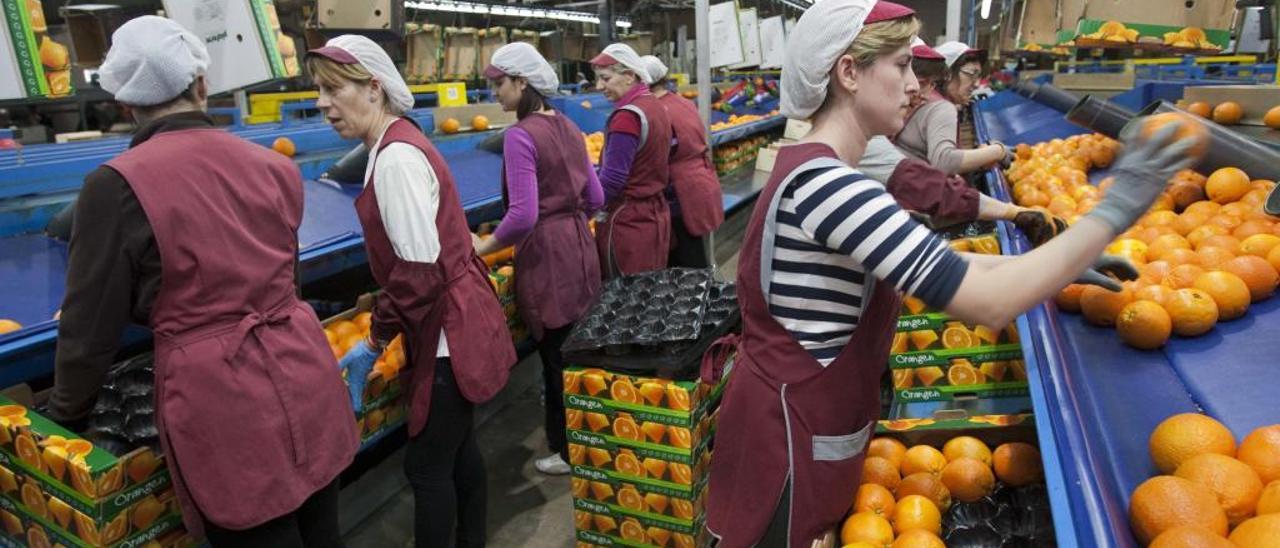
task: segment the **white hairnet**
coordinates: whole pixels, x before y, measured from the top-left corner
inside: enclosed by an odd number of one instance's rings
[[[347,34],[335,37],[326,42],[324,48],[338,48],[348,53],[380,83],[387,97],[389,106],[394,114],[401,115],[413,108],[414,100],[407,84],[384,49],[372,40],[364,36]]]
[[[116,100],[127,105],[152,106],[167,102],[177,97],[189,87],[197,76],[206,72],[210,58],[203,42],[176,22],[166,18],[155,16],[140,16],[121,25],[112,35],[112,44],[99,71],[99,82],[102,88],[113,95]]]
[[[636,74],[638,78],[646,84],[652,84],[653,81],[645,64],[635,50],[626,44],[618,43],[608,45],[603,51],[601,55],[606,55]]]
[[[658,57],[651,55],[645,55],[640,58],[645,65],[649,75],[651,83],[656,82],[666,77],[669,71],[668,68]]]
[[[558,77],[554,69],[532,45],[524,42],[514,42],[503,46],[496,50],[491,57],[490,65],[508,76],[525,78],[532,87],[546,98],[556,95],[559,90],[559,82]]]
[[[966,53],[972,50],[967,44],[957,41],[951,41],[939,45],[934,48],[938,53],[942,55],[948,68],[952,67],[956,61]]]
[[[788,118],[803,120],[810,118],[824,102],[828,88],[830,73],[835,62],[848,48],[862,29],[867,16],[875,4],[875,0],[825,0],[815,3],[807,9],[789,33],[781,74],[781,88],[780,113]]]

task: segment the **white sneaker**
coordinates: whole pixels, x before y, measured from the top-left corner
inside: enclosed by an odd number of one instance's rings
[[[546,457],[536,459],[534,463],[535,467],[539,472],[550,475],[564,475],[569,474],[571,470],[569,464],[564,461],[558,453],[554,453]]]

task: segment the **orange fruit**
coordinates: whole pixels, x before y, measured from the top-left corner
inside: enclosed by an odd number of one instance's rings
[[[671,478],[673,482],[684,485],[692,485],[692,471],[689,465],[680,463],[673,463],[668,464],[671,474]]]
[[[610,397],[616,401],[628,403],[639,403],[637,392],[634,385],[628,379],[618,379],[611,384],[610,391]]]
[[[914,529],[905,531],[896,538],[890,548],[945,548],[945,543],[936,535],[924,529]]]
[[[684,427],[668,426],[669,438],[669,443],[674,447],[688,449],[692,447],[692,435],[689,429]]]
[[[444,133],[449,134],[457,133],[461,128],[461,124],[456,118],[448,118],[441,123],[440,128]]]
[[[1132,290],[1127,287],[1118,292],[1113,292],[1097,286],[1090,285],[1082,291],[1080,300],[1081,310],[1086,320],[1093,324],[1101,326],[1114,326],[1118,315],[1125,305],[1133,300]]]
[[[1239,249],[1240,254],[1257,256],[1264,259],[1269,255],[1270,251],[1280,245],[1280,237],[1270,232],[1253,234],[1246,237],[1241,241]]]
[[[895,504],[892,522],[895,533],[899,534],[913,530],[924,530],[936,535],[941,534],[941,514],[939,508],[929,499],[920,495],[909,495],[904,497]]]
[[[962,326],[956,327],[949,327],[944,330],[942,338],[944,348],[951,349],[962,349],[969,348],[979,345],[972,333],[966,328]]]
[[[611,463],[613,458],[607,449],[592,447],[587,449],[587,455],[589,459],[594,467],[601,468]]]
[[[1239,239],[1231,235],[1213,235],[1202,239],[1196,249],[1201,250],[1213,247],[1220,247],[1233,253],[1237,253],[1241,244]]]
[[[578,510],[574,510],[574,523],[576,529],[581,530],[589,531],[591,526],[592,516],[589,512]]]
[[[1194,203],[1205,199],[1205,193],[1203,187],[1193,182],[1180,181],[1170,185],[1166,191],[1174,201],[1175,209],[1182,211],[1188,206]],[[1203,214],[1194,214],[1189,219],[1185,214],[1179,216],[1178,220],[1174,222],[1173,227],[1181,234],[1185,234],[1206,220],[1208,216]],[[1204,216],[1200,221],[1196,222],[1196,216]]]
[[[1274,248],[1267,254],[1266,258],[1268,262],[1272,267],[1278,271],[1280,271],[1280,246],[1276,247],[1278,248]]]
[[[995,362],[987,362],[980,365],[979,371],[986,381],[994,383],[1003,381],[1008,369],[1008,362],[1001,361]]]
[[[635,441],[642,441],[643,435],[634,419],[629,415],[624,414],[613,420],[612,430],[615,436],[624,439]]]
[[[1270,108],[1263,117],[1264,125],[1273,129],[1280,129],[1280,106]]]
[[[286,137],[277,137],[273,142],[271,146],[272,149],[277,152],[291,158],[295,156],[296,152],[296,146],[292,140]]]
[[[1262,235],[1268,237],[1261,240],[1255,240],[1255,246],[1260,243],[1265,246],[1267,251],[1274,245],[1272,238],[1279,238],[1272,233],[1272,223],[1258,219],[1249,219],[1244,221],[1232,231],[1232,235],[1241,241],[1241,248],[1243,251],[1244,241],[1255,235]],[[1247,212],[1239,216],[1245,219]]]
[[[1280,546],[1280,514],[1268,514],[1249,519],[1232,531],[1229,540],[1238,547],[1273,547]]]
[[[566,425],[569,430],[581,430],[584,419],[584,412],[577,409],[566,409]]]
[[[644,472],[637,457],[633,453],[623,452],[618,454],[614,460],[614,467],[617,472],[624,474],[639,477],[644,477]]]
[[[893,384],[895,389],[904,389],[912,387],[914,378],[911,370],[907,369],[894,369],[892,373]]]
[[[974,502],[991,493],[995,484],[995,478],[989,465],[977,459],[968,457],[960,457],[948,463],[941,476],[941,480],[950,492],[953,498],[965,502]]]
[[[1149,452],[1157,469],[1166,474],[1174,473],[1182,463],[1195,456],[1206,453],[1213,453],[1233,457],[1236,453],[1236,444],[1233,436],[1227,428],[1215,419],[1198,413],[1183,413],[1165,419],[1154,429],[1149,439]]]
[[[1219,124],[1228,125],[1233,125],[1239,123],[1242,119],[1244,115],[1242,107],[1237,103],[1233,101],[1226,101],[1214,107],[1212,113],[1212,119]]]
[[[993,453],[993,466],[996,476],[1003,482],[1012,486],[1017,487],[1041,481],[1043,477],[1043,472],[1040,455],[1037,448],[1029,444],[1021,442],[1012,442],[999,445]]]
[[[888,437],[876,437],[870,443],[866,452],[868,457],[880,457],[886,459],[894,465],[895,469],[900,466],[905,457],[907,447],[901,442],[896,439]]]
[[[1232,320],[1242,316],[1247,312],[1251,299],[1251,295],[1248,285],[1238,276],[1229,272],[1219,271],[1204,273],[1195,280],[1194,287],[1209,294],[1218,306],[1220,320]]]
[[[1280,513],[1280,480],[1275,480],[1265,486],[1262,493],[1259,498],[1256,510],[1257,515]]]
[[[1172,267],[1176,267],[1185,264],[1191,264],[1200,265],[1200,256],[1194,251],[1190,249],[1183,249],[1179,248],[1170,250],[1163,255],[1162,259],[1166,261]]]
[[[928,348],[939,340],[937,333],[929,329],[908,332],[908,336],[912,344],[916,350],[923,350]]]
[[[667,470],[667,461],[655,458],[645,458],[643,461],[643,467],[649,478],[658,479],[664,479],[666,468]]]
[[[1253,468],[1263,482],[1268,483],[1280,480],[1280,423],[1257,428],[1247,435],[1240,443],[1238,457],[1243,462]]]
[[[1204,453],[1186,460],[1176,469],[1175,476],[1201,484],[1213,491],[1226,515],[1230,525],[1234,526],[1254,515],[1257,503],[1264,485],[1256,473],[1246,464],[1234,458],[1214,453]]]
[[[1166,209],[1161,210],[1154,210],[1143,217],[1138,222],[1143,226],[1149,228],[1157,228],[1166,227],[1171,231],[1177,232],[1172,226],[1179,216],[1175,213]]]
[[[668,405],[671,409],[681,411],[687,411],[691,410],[691,403],[688,391],[684,388],[675,384],[670,384],[667,388]]]
[[[1243,218],[1238,215],[1232,213],[1226,212],[1225,207],[1223,212],[1213,216],[1208,222],[1210,224],[1220,226],[1232,231],[1243,223]]]
[[[361,335],[361,331],[360,327],[350,320],[340,320],[330,325],[327,329],[331,330],[339,341],[344,340],[354,335],[357,336]]]
[[[1217,535],[1224,537],[1228,529],[1228,520],[1212,491],[1200,484],[1174,476],[1156,476],[1140,484],[1131,495],[1129,513],[1130,523],[1137,538],[1144,545],[1148,544],[1155,538],[1169,529],[1184,525],[1204,528]]]
[[[1254,255],[1243,255],[1229,260],[1222,265],[1222,270],[1235,275],[1244,281],[1250,293],[1252,302],[1257,302],[1269,298],[1274,292],[1278,283],[1280,283],[1280,276],[1265,259]]]
[[[1206,224],[1192,230],[1191,232],[1185,235],[1188,242],[1192,244],[1195,249],[1200,249],[1202,242],[1210,236],[1223,235],[1230,235],[1230,231],[1225,227],[1212,224]],[[1205,204],[1214,202],[1198,202],[1197,204]]]
[[[661,444],[667,432],[667,427],[662,424],[654,422],[646,422],[641,425],[640,429],[644,433],[645,437],[650,443]]]
[[[660,384],[652,382],[642,382],[639,388],[639,392],[642,398],[650,405],[656,407],[661,407],[662,402],[666,392],[665,388]]]
[[[940,474],[947,463],[947,459],[942,452],[935,448],[927,445],[917,445],[908,449],[904,456],[901,471],[904,476],[909,476],[916,473],[927,472],[936,476]]]
[[[872,483],[865,483],[860,485],[855,496],[853,513],[868,512],[887,518],[891,517],[895,502],[893,494],[886,488],[880,485]]]
[[[882,517],[871,513],[856,513],[845,520],[841,530],[840,538],[843,546],[857,542],[865,542],[878,547],[888,546],[892,543],[894,536],[894,530],[889,521]]]
[[[915,371],[916,376],[921,382],[922,386],[931,386],[946,375],[945,374],[941,367],[935,366],[916,368]]]
[[[672,514],[675,517],[683,519],[692,519],[694,514],[693,505],[691,501],[678,498],[674,498],[669,501],[671,502]]]
[[[986,383],[984,376],[965,359],[957,359],[952,361],[952,365],[948,368],[947,373],[948,383],[953,386],[968,386]]]
[[[1158,237],[1149,244],[1146,254],[1146,260],[1151,261],[1162,260],[1166,254],[1175,249],[1183,249],[1187,250],[1191,249],[1191,244],[1183,237],[1177,234],[1166,234]]]
[[[1162,346],[1167,342],[1172,330],[1172,325],[1170,317],[1166,310],[1158,303],[1151,301],[1138,300],[1126,305],[1121,311],[1117,318],[1117,330],[1122,340],[1133,347],[1146,350],[1156,349]]]
[[[673,533],[671,536],[675,548],[694,548],[696,544],[694,539],[691,535],[682,533]]]
[[[1209,270],[1220,270],[1224,264],[1237,256],[1225,248],[1213,246],[1214,247],[1206,247],[1197,251],[1196,253],[1199,259],[1198,264]]]
[[[1251,180],[1243,170],[1233,167],[1225,167],[1214,171],[1207,179],[1205,189],[1207,197],[1212,201],[1221,204],[1225,204],[1237,201],[1250,190]]]
[[[1141,132],[1144,138],[1150,138],[1161,128],[1170,123],[1176,123],[1180,126],[1175,134],[1175,139],[1191,139],[1195,141],[1195,145],[1187,153],[1201,159],[1207,150],[1209,143],[1209,132],[1202,124],[1185,114],[1174,112],[1167,112],[1147,116],[1141,128]]]
[[[1172,331],[1181,336],[1191,337],[1200,335],[1209,331],[1216,325],[1218,317],[1218,311],[1216,303],[1208,293],[1194,288],[1184,288],[1173,291],[1164,304],[1165,309],[1169,316],[1172,324]]]
[[[1206,102],[1198,101],[1189,104],[1186,108],[1187,112],[1207,119],[1211,117],[1212,111],[1212,106]]]
[[[17,331],[21,329],[22,325],[15,321],[8,319],[0,319],[0,335]]]
[[[1153,540],[1147,548],[1237,548],[1224,537],[1204,528],[1191,526],[1178,526],[1167,529]]]
[[[617,492],[617,503],[618,505],[631,510],[640,511],[644,510],[644,504],[643,499],[639,492],[633,486],[627,485],[620,488]]]
[[[891,491],[897,491],[902,480],[898,467],[884,457],[870,456],[864,460],[862,478],[862,482],[867,483],[872,483],[880,485]]]
[[[33,523],[27,530],[27,546],[30,548],[50,548],[52,546],[47,534],[41,525],[37,523]],[[90,525],[80,531],[80,537],[91,544],[99,544],[100,538],[90,521]],[[79,525],[84,522],[78,522]]]
[[[473,130],[479,131],[483,131],[489,129],[490,123],[487,117],[482,115],[477,115],[472,118],[471,122],[471,126]]]
[[[1158,283],[1140,288],[1134,292],[1135,301],[1152,301],[1164,307],[1173,290],[1169,287]]]
[[[585,462],[586,454],[586,447],[578,444],[568,444],[568,451],[570,464],[580,465]]]
[[[610,425],[610,422],[608,416],[601,413],[591,412],[586,412],[585,417],[588,428],[593,432],[600,432]]]
[[[1205,201],[1197,202],[1190,205],[1185,209],[1184,213],[1189,212],[1204,213],[1212,216],[1220,212],[1221,204],[1207,200]],[[1201,185],[1207,185],[1207,177],[1205,177]]]
[[[1169,273],[1175,265],[1171,264],[1166,261],[1153,261],[1139,267],[1140,276],[1139,280],[1151,284],[1160,284]]]
[[[1079,312],[1081,308],[1080,305],[1080,298],[1086,286],[1082,284],[1069,284],[1061,290],[1055,298],[1055,302],[1060,310],[1071,312]]]
[[[891,354],[896,354],[903,353],[908,351],[907,342],[907,333],[903,332],[896,332],[893,337],[890,350]]]
[[[630,542],[647,543],[648,537],[643,526],[639,521],[634,518],[624,518],[621,524],[619,531],[622,539]]]
[[[135,504],[131,513],[130,520],[136,530],[144,530],[150,525],[167,510],[166,505],[157,500],[154,495],[149,495]]]
[[[989,466],[992,461],[992,453],[988,446],[982,441],[970,436],[960,436],[950,439],[944,444],[942,452],[948,462],[952,462],[958,459],[967,457],[975,459]]]
[[[29,465],[37,471],[44,472],[44,464],[36,444],[29,434],[25,433],[20,433],[15,438],[14,443],[16,452],[19,459]]]
[[[46,502],[42,491],[33,481],[28,481],[22,485],[20,492],[22,503],[36,516],[47,519],[48,515],[46,506]]]
[[[589,485],[591,495],[593,499],[603,502],[607,501],[614,496],[614,491],[611,485],[603,482],[596,481],[592,481]]]
[[[571,477],[571,494],[578,499],[582,499],[586,497],[589,481],[585,479],[577,477]]]
[[[1174,267],[1161,283],[1174,289],[1180,289],[1194,286],[1195,280],[1206,272],[1203,268],[1198,265],[1192,264],[1185,264]]]
[[[582,382],[582,372],[578,371],[565,371],[563,375],[564,392],[568,394],[576,394],[580,393],[580,389]]]
[[[607,534],[617,528],[617,524],[613,517],[599,515],[593,515],[593,520],[596,530]]]
[[[928,499],[939,509],[945,511],[950,507],[952,499],[950,491],[938,475],[925,472],[921,472],[904,477],[896,491],[899,503],[906,497],[913,495],[918,495]]]
[[[648,493],[644,495],[644,503],[647,511],[659,514],[665,514],[667,508],[670,500],[668,496],[656,493]]]

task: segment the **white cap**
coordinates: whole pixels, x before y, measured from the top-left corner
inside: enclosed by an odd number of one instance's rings
[[[951,41],[939,45],[934,48],[938,53],[942,55],[948,68],[951,68],[957,60],[967,53],[976,51],[966,44],[958,41]]]
[[[652,84],[653,81],[645,64],[635,50],[626,44],[614,43],[606,47],[603,52],[591,60],[591,64],[597,66],[609,66],[615,64],[621,64],[636,75],[642,81],[646,84]]]
[[[523,78],[539,93],[545,97],[555,96],[559,90],[559,81],[555,70],[532,45],[525,42],[514,42],[503,46],[496,50],[491,57],[490,63],[484,72],[484,77],[495,80],[504,75]]]
[[[668,68],[658,57],[651,55],[645,55],[640,58],[645,65],[652,83],[660,80],[666,77],[669,71]]]
[[[808,120],[824,103],[829,83],[830,73],[835,62],[848,48],[862,29],[867,18],[875,4],[875,0],[825,0],[815,3],[807,9],[789,33],[781,73],[780,92],[780,112],[789,119]]]
[[[385,50],[372,40],[364,36],[347,34],[335,37],[326,42],[325,46],[309,51],[307,55],[319,55],[342,64],[359,64],[365,69],[380,83],[385,94],[392,112],[397,115],[402,115],[413,107],[414,99],[407,84]]]
[[[116,100],[127,105],[150,106],[161,104],[172,100],[188,89],[197,76],[206,73],[210,59],[204,44],[200,39],[173,20],[156,16],[140,16],[121,25],[112,35],[112,44],[99,71],[99,82],[102,88],[113,95]]]

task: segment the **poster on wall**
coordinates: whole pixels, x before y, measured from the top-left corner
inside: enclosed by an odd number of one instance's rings
[[[205,41],[211,60],[207,77],[210,93],[220,93],[267,81],[288,77],[300,73],[293,40],[281,32],[280,25],[274,6],[270,0],[163,0],[167,15]]]
[[[732,1],[709,6],[709,28],[711,67],[714,68],[735,65],[744,61],[744,49],[742,41],[736,2]]]
[[[73,92],[70,73],[71,65],[70,49],[51,38],[44,16],[44,9],[40,0],[0,0],[0,14],[4,19],[0,26],[0,76],[0,99],[49,98],[67,96]]]
[[[783,18],[779,16],[762,19],[759,26],[760,47],[762,51],[760,69],[774,69],[781,68],[785,52],[785,36]]]
[[[744,68],[758,66],[762,63],[759,31],[758,26],[757,12],[755,8],[738,11],[739,28],[743,50],[743,61],[730,68]]]

